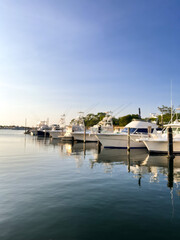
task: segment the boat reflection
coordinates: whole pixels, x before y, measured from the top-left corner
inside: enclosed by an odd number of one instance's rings
[[[175,182],[177,188],[180,181],[180,156],[176,156],[175,158],[171,159],[164,155],[162,156],[160,155],[156,156],[147,154],[149,153],[144,149],[132,149],[128,155],[127,150],[119,149],[103,149],[101,153],[98,155],[97,159],[93,159],[91,162],[92,169],[96,164],[103,164],[105,173],[109,173],[110,170],[113,171],[113,167],[120,164],[123,165],[127,165],[127,172],[133,173],[133,176],[138,179],[138,184],[141,185],[141,181],[144,176],[147,175],[149,176],[149,182],[151,183],[155,182],[159,182],[160,176],[166,176],[167,180],[167,186],[172,189]]]
[[[58,148],[59,152],[61,156],[68,157],[72,156],[76,163],[76,168],[81,168],[85,162],[90,163],[90,168],[93,168],[97,165],[102,164],[105,173],[112,173],[114,168],[118,165],[123,165],[127,166],[127,172],[132,173],[134,178],[138,179],[138,185],[141,186],[142,179],[146,176],[149,176],[149,183],[156,183],[160,182],[160,177],[165,176],[167,180],[167,185],[171,190],[175,183],[177,188],[180,181],[180,156],[176,156],[173,160],[164,155],[149,155],[146,149],[132,149],[129,154],[128,154],[126,149],[110,149],[102,148],[96,143],[91,142],[89,143],[73,143],[69,142],[65,143],[56,139],[36,139],[37,143],[41,145],[49,145]],[[179,189],[178,194],[180,195]]]
[[[180,181],[180,156],[176,156],[175,158],[169,158],[166,156],[154,156],[148,155],[144,163],[144,165],[151,169],[151,172],[155,174],[153,175],[158,177],[158,175],[162,174],[166,176],[168,181],[168,187],[172,188],[174,182],[177,186]]]
[[[86,159],[90,161],[97,158],[98,156],[98,154],[97,143],[91,142],[85,143],[75,142],[72,148],[72,155],[74,158],[76,163],[76,167],[78,168],[82,167]]]

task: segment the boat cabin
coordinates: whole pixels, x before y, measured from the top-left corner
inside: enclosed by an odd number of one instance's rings
[[[148,128],[151,127],[151,133],[156,129],[157,131],[158,127],[156,124],[150,122],[146,122],[138,119],[139,120],[134,120],[128,124],[122,129],[121,133],[127,134],[128,130],[129,127],[130,129],[130,134],[147,134],[148,132]]]

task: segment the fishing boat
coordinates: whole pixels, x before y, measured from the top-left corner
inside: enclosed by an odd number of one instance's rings
[[[79,114],[77,118],[72,121],[70,125],[66,126],[66,131],[63,137],[62,136],[62,141],[73,141],[74,139],[74,134],[78,132],[83,133],[84,131],[84,120],[83,115],[84,113],[82,112],[77,113]]]
[[[66,127],[66,131],[63,137],[62,136],[62,141],[73,141],[72,130],[73,132],[74,126],[70,126],[72,125]]]
[[[105,117],[97,124],[92,127],[88,130],[86,130],[86,142],[97,142],[98,140],[96,136],[96,135],[98,132],[107,133],[112,133],[113,131],[113,125],[112,116],[110,112],[107,112]],[[72,132],[72,134],[75,140],[80,141],[84,141],[84,131],[85,130],[77,132],[79,131]]]
[[[49,137],[50,136],[49,132],[51,129],[49,126],[47,121],[40,121],[37,126],[37,136],[40,137]]]
[[[60,139],[64,136],[66,131],[65,128],[65,115],[64,113],[61,117],[59,123],[61,124],[53,124],[52,127],[51,131],[49,132],[50,136],[54,139]]]
[[[168,151],[168,143],[167,128],[170,127],[172,128],[173,136],[173,152],[176,153],[180,153],[180,122],[177,120],[174,122],[163,126],[166,128],[162,131],[164,132],[158,132],[151,134],[150,135],[150,136],[143,138],[143,137],[138,140],[139,141],[144,143],[150,153],[167,153]]]
[[[124,127],[121,131],[122,132],[104,133],[97,133],[96,136],[97,138],[105,148],[119,148],[126,149],[127,147],[127,140],[128,128],[130,128],[130,148],[145,148],[145,144],[142,142],[137,142],[136,139],[137,139],[144,136],[144,137],[147,136],[148,132],[148,128],[151,128],[151,131],[158,128],[158,127],[156,124],[149,122],[144,121],[139,119],[135,119]]]

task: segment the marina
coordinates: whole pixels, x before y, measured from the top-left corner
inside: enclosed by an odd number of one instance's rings
[[[180,104],[179,100],[180,52],[180,0],[127,0],[95,0],[54,0],[19,1],[1,0],[0,5],[0,166],[0,240],[130,240],[134,239],[143,240],[173,240],[179,238],[180,214]]]
[[[171,118],[169,123],[164,125],[165,126],[141,118],[140,114],[126,125],[124,127],[114,128],[112,112],[105,112],[103,117],[101,121],[94,125],[87,128],[86,120],[87,116],[80,115],[75,119],[73,119],[69,125],[66,125],[65,114],[60,118],[60,124],[53,124],[49,126],[46,121],[41,121],[38,124],[36,129],[30,127],[27,132],[26,129],[24,133],[39,137],[56,139],[61,141],[80,142],[96,142],[100,147],[107,148],[114,148],[127,149],[128,152],[132,149],[136,149],[147,148],[148,152],[157,154],[159,153],[163,154],[167,154],[172,157],[175,154],[180,154],[180,122],[178,118],[179,115],[175,112],[173,116],[171,113]],[[173,119],[176,115],[176,118],[173,122]]]

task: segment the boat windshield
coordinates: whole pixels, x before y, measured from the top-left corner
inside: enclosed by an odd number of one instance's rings
[[[148,129],[146,128],[141,128],[137,129],[136,133],[146,133],[144,134],[148,133]],[[151,133],[153,130],[154,129],[151,129]]]
[[[128,133],[128,128],[125,128],[120,132],[124,133]],[[136,130],[136,128],[130,128],[130,134],[135,132]]]
[[[133,134],[131,133],[136,134],[147,134],[148,133],[148,129],[146,128],[130,128],[130,134]],[[122,131],[122,133],[127,133],[128,129],[129,128],[124,128]],[[151,129],[151,132],[153,132],[153,129]]]

